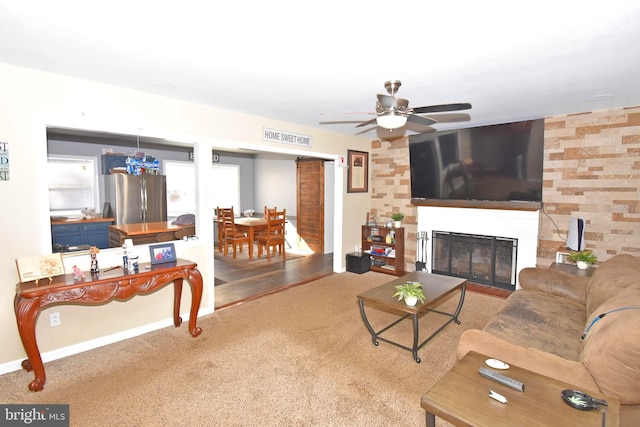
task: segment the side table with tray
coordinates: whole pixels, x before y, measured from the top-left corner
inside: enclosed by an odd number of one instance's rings
[[[495,427],[524,425],[535,421],[535,425],[554,426],[573,426],[614,427],[620,424],[620,404],[618,400],[604,396],[598,392],[590,390],[576,390],[576,386],[512,365],[503,370],[497,365],[490,365],[501,374],[522,385],[522,392],[517,387],[505,385],[498,381],[489,379],[480,373],[480,369],[486,369],[492,358],[475,352],[469,352],[448,371],[421,399],[421,406],[426,412],[426,423],[428,427],[434,427],[436,416],[456,425],[480,426]]]

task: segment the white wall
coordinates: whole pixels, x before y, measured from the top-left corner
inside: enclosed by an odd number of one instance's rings
[[[432,231],[438,231],[455,232],[513,238],[518,239],[517,265],[517,275],[523,268],[536,266],[539,219],[539,211],[530,211],[438,207],[418,207],[418,231],[428,231],[429,240],[427,247],[427,269],[431,272],[432,252]]]
[[[296,168],[295,157],[268,153],[260,153],[255,156],[254,161],[254,205],[247,208],[252,208],[258,213],[262,213],[265,205],[271,207],[275,206],[279,209],[287,209],[287,216],[296,216]]]
[[[6,326],[0,329],[0,373],[19,368],[19,363],[25,355],[18,333],[12,308],[17,280],[15,259],[51,253],[51,233],[48,210],[46,126],[147,136],[185,142],[194,146],[197,171],[197,233],[201,236],[200,245],[187,249],[178,249],[178,255],[198,262],[205,284],[205,296],[201,313],[213,310],[213,207],[210,200],[211,150],[242,147],[274,151],[294,155],[322,154],[328,158],[346,155],[347,149],[368,150],[371,144],[369,140],[233,112],[83,80],[8,65],[0,64],[0,140],[9,144],[10,180],[0,182],[3,205],[0,211],[0,234],[4,243],[0,272],[5,284],[0,289],[0,323]],[[38,329],[40,349],[43,353],[56,352],[86,343],[101,343],[109,337],[126,335],[134,327],[138,331],[149,325],[157,325],[171,318],[172,291],[169,287],[159,292],[123,303],[112,303],[97,307],[59,306],[63,324],[54,329],[40,322]],[[361,223],[370,203],[345,197],[344,190],[347,170],[340,170],[336,198],[336,210],[349,214],[339,218],[335,231],[336,255],[334,271],[344,270],[343,243],[357,240]],[[313,148],[295,147],[261,141],[263,126],[313,136]],[[112,249],[100,254],[99,259],[108,257]],[[186,286],[184,300],[190,291]],[[212,334],[216,331],[203,331]]]

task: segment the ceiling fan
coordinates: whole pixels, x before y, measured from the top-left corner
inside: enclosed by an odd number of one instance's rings
[[[398,80],[386,81],[384,85],[389,95],[381,94],[377,95],[376,109],[375,113],[366,113],[371,115],[375,114],[376,118],[359,123],[356,127],[363,127],[375,124],[380,127],[391,131],[401,128],[407,124],[407,122],[427,127],[440,121],[437,116],[421,116],[421,114],[439,113],[472,109],[471,103],[456,103],[426,106],[411,108],[407,99],[399,98],[395,96],[402,83]],[[461,121],[469,119],[468,115],[451,115],[444,120],[448,122],[455,121]],[[431,127],[428,131],[434,131]]]

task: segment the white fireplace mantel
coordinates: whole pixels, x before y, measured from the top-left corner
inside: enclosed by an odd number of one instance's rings
[[[432,241],[431,243],[432,231],[443,231],[513,238],[518,239],[517,265],[517,275],[523,268],[536,266],[539,222],[539,211],[460,208],[421,206],[418,209],[418,231],[426,231],[429,238],[428,250],[426,259],[428,271],[431,271]],[[518,289],[520,283],[516,282],[516,286]]]

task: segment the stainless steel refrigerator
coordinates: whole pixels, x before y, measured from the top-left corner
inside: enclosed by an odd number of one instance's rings
[[[126,224],[167,221],[166,177],[162,175],[133,175],[117,173],[105,176],[105,201],[111,204],[111,215],[115,220],[116,225]]]

